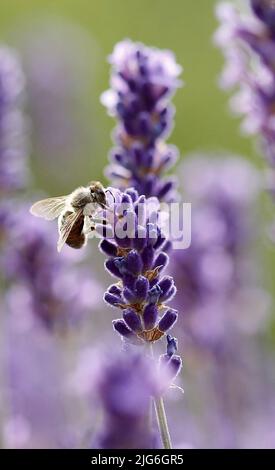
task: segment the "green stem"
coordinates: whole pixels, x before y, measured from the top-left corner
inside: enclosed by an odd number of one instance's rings
[[[164,450],[165,449],[172,449],[172,444],[169,429],[165,410],[163,398],[161,397],[154,397],[153,400],[154,405],[160,434]],[[149,348],[151,353],[151,356],[154,357],[153,348],[153,344],[151,343]]]
[[[172,449],[172,445],[166,416],[163,398],[159,397],[160,398],[154,398],[154,402],[157,419],[160,433],[164,449]]]

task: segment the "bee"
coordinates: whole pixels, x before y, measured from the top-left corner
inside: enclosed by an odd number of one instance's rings
[[[35,216],[44,218],[46,220],[53,220],[58,217],[59,238],[57,245],[57,251],[60,252],[65,243],[71,247],[77,249],[81,248],[86,244],[89,233],[94,230],[93,219],[99,209],[108,209],[106,197],[106,192],[103,186],[100,182],[92,182],[86,187],[80,187],[74,190],[71,194],[64,196],[49,198],[36,202],[30,209],[30,213]]]

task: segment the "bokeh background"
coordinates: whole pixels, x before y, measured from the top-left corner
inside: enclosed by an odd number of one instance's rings
[[[69,26],[82,29],[87,41],[82,54],[90,74],[87,78],[89,86],[85,100],[90,113],[90,133],[93,137],[86,155],[80,147],[74,156],[83,172],[74,179],[72,175],[67,176],[75,183],[82,182],[87,170],[95,177],[102,178],[102,169],[107,159],[107,155],[110,148],[110,133],[114,123],[109,118],[99,101],[100,94],[108,88],[109,74],[109,66],[106,59],[111,52],[116,42],[128,38],[161,48],[173,49],[178,61],[184,68],[185,87],[178,92],[174,100],[177,112],[176,125],[171,139],[179,148],[183,157],[187,152],[199,149],[211,150],[223,149],[242,154],[258,163],[259,159],[250,141],[239,136],[239,122],[231,118],[227,110],[227,98],[217,85],[217,81],[223,62],[220,52],[213,47],[212,36],[217,26],[214,9],[217,2],[209,0],[201,0],[199,8],[191,1],[173,1],[169,4],[164,1],[116,1],[111,3],[107,1],[98,2],[88,1],[46,1],[34,2],[27,0],[23,2],[2,0],[1,5],[1,40],[20,48],[22,44],[20,35],[43,32],[45,24],[60,31],[60,42],[64,48],[65,34],[62,39],[62,24],[69,22]],[[58,173],[49,182],[36,167],[38,186],[55,191],[60,189],[60,181]],[[46,58],[56,51],[46,48]],[[68,181],[67,187],[61,189],[70,190],[72,181]],[[38,156],[33,154],[33,163],[35,167]],[[74,53],[74,60],[78,59]]]
[[[205,0],[198,2],[191,0],[138,0],[100,0],[52,0],[1,0],[0,11],[0,41],[13,47],[18,51],[26,78],[25,110],[29,118],[30,140],[30,159],[33,176],[30,188],[41,194],[58,195],[68,193],[75,187],[92,179],[98,179],[106,183],[103,172],[108,160],[108,154],[112,145],[111,132],[114,127],[114,120],[108,116],[100,101],[100,94],[109,87],[110,68],[107,59],[116,43],[125,38],[173,51],[179,64],[184,68],[183,75],[184,87],[180,88],[173,100],[176,109],[175,126],[169,140],[178,147],[181,155],[178,168],[190,152],[215,152],[241,155],[261,170],[264,166],[264,161],[253,139],[242,136],[239,129],[240,121],[232,116],[228,109],[228,96],[217,86],[218,77],[223,65],[223,59],[219,50],[214,47],[212,37],[217,27],[214,11],[217,1]],[[270,363],[275,346],[275,285],[275,248],[268,238],[267,229],[275,209],[267,195],[263,194],[257,207],[258,220],[256,241],[252,255],[257,257],[260,285],[270,296],[269,319],[258,341],[268,353],[259,360],[259,369],[252,373],[255,384],[259,380],[257,374],[263,364]],[[202,379],[192,378],[192,366],[197,367],[200,361],[198,354],[195,359],[192,357],[183,382],[186,389],[185,396],[172,399],[171,412],[175,419],[179,411],[182,420],[174,433],[179,446],[215,446],[215,436],[207,442],[194,429],[199,428],[200,414],[197,407],[195,426],[190,416],[190,410],[194,406],[186,396],[191,386],[187,384],[189,375],[197,388],[202,386],[201,393],[203,399]],[[93,316],[77,334],[70,336],[69,341],[61,339],[60,355],[66,371],[73,369],[80,350],[102,335],[112,335],[111,324],[112,313],[99,303],[96,309],[99,315],[106,314],[107,320]],[[96,245],[92,242],[88,260],[97,276],[96,282],[102,283],[103,289],[109,282],[104,273],[102,259],[97,255]],[[72,426],[73,419],[80,420],[83,431],[86,418],[85,412],[75,412],[70,420]],[[195,437],[188,439],[188,430],[183,422],[185,418]],[[207,366],[202,371],[207,383]],[[184,342],[180,347],[180,352],[185,354]],[[261,422],[260,426],[267,430],[267,426]],[[79,401],[77,411],[83,407]],[[119,339],[116,340],[114,347],[118,347]],[[226,446],[225,442],[220,442],[219,446]],[[181,425],[185,430],[181,436]]]

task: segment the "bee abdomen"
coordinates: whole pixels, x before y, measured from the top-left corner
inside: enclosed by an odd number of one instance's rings
[[[73,226],[68,237],[66,241],[66,244],[73,248],[78,249],[82,248],[85,243],[86,239],[86,238],[83,232],[84,222],[84,216],[82,215]],[[73,212],[67,211],[64,215],[61,224],[65,221],[67,216],[71,214]]]

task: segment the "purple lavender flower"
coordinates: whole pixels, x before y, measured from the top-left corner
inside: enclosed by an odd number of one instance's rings
[[[97,224],[97,232],[104,238],[100,243],[100,249],[108,258],[105,264],[106,269],[110,274],[119,279],[118,283],[110,286],[104,297],[106,302],[113,307],[121,309],[123,317],[113,321],[114,329],[120,334],[126,346],[152,344],[165,335],[177,321],[178,312],[166,304],[175,296],[176,290],[172,277],[160,276],[170,259],[164,249],[169,245],[158,224],[158,217],[159,201],[155,198],[146,199],[144,195],[140,197],[134,188],[127,189],[124,193],[109,187],[108,199],[109,211],[105,211],[105,224]],[[167,335],[167,353],[160,358],[160,374],[168,375],[171,382],[181,370],[181,358],[175,354],[177,347],[177,342]],[[162,396],[158,396],[154,401],[158,424],[164,448],[172,448],[171,440],[167,423]]]
[[[159,447],[160,443],[157,437],[155,422],[154,418],[151,414],[151,400],[158,397],[166,391],[170,384],[172,368],[162,361],[158,363],[149,354],[145,354],[139,349],[134,350],[130,348],[125,351],[110,353],[110,349],[102,349],[102,345],[83,350],[72,380],[72,386],[80,397],[89,401],[92,413],[97,408],[97,417],[93,419],[97,421],[100,414],[101,424],[99,428],[91,426],[92,437],[89,444],[94,448],[152,448]]]
[[[155,448],[157,440],[155,432],[152,428],[149,418],[151,397],[157,393],[156,374],[149,359],[143,356],[139,355],[120,353],[107,360],[102,366],[100,375],[97,384],[97,392],[104,414],[104,420],[102,430],[97,435],[93,447],[111,449],[118,448],[122,449],[133,448],[138,449]]]
[[[253,214],[260,188],[260,178],[258,172],[246,161],[236,157],[216,158],[204,156],[188,158],[182,167],[183,183],[186,199],[192,203],[192,245],[186,250],[171,252],[171,273],[180,289],[175,301],[175,306],[183,305],[187,313],[180,319],[181,331],[189,334],[198,343],[211,346],[223,343],[225,337],[230,337],[229,330],[252,332],[262,328],[266,314],[267,296],[257,285],[257,271],[251,253],[256,237],[256,231]],[[207,321],[203,320],[206,315]]]
[[[274,7],[273,1],[264,0],[251,0],[252,10],[250,14],[241,14],[232,4],[226,3],[218,5],[217,14],[221,24],[215,38],[217,45],[221,47],[227,61],[221,79],[221,86],[225,88],[237,87],[240,91],[232,98],[232,111],[245,116],[241,129],[247,134],[257,134],[261,136],[264,152],[273,168],[275,164],[275,128],[274,124],[275,94],[275,64]]]
[[[261,366],[256,365],[255,356],[261,355],[262,365],[264,354],[257,339],[268,326],[270,310],[270,299],[259,283],[259,272],[255,254],[258,231],[256,216],[258,199],[262,184],[259,172],[247,161],[238,157],[219,155],[193,155],[183,163],[181,174],[184,198],[192,204],[192,242],[190,248],[180,251],[170,252],[170,273],[174,278],[178,288],[178,293],[172,306],[184,305],[185,315],[180,317],[175,329],[176,336],[185,340],[185,361],[188,377],[185,389],[185,415],[182,420],[190,424],[187,440],[197,447],[219,447],[223,448],[242,447],[241,443],[250,439],[243,430],[244,423],[251,423],[254,411],[262,402],[263,396],[257,396],[262,386]],[[204,429],[212,429],[213,433],[208,434]]]
[[[163,178],[163,173],[168,169],[173,166],[177,158],[177,149],[171,145],[167,145],[164,140],[170,133],[172,125],[174,110],[170,102],[171,98],[180,84],[178,77],[182,69],[176,62],[172,52],[147,47],[142,44],[124,40],[116,45],[110,60],[112,66],[111,89],[102,94],[102,102],[107,108],[110,114],[118,119],[119,123],[115,131],[115,139],[116,146],[110,154],[111,165],[107,168],[107,173],[111,180],[113,185],[123,189],[134,186],[140,195],[155,196],[162,200],[169,201],[175,197],[175,181],[171,178]]]
[[[29,213],[30,204],[24,205],[18,201],[12,200],[8,205],[3,219],[4,235],[0,262],[6,288],[3,298],[3,312],[8,320],[4,323],[5,331],[5,369],[6,405],[9,409],[3,429],[4,443],[6,447],[33,448],[57,448],[71,446],[78,442],[76,433],[71,430],[66,416],[64,390],[64,373],[60,361],[57,335],[65,333],[81,323],[91,309],[96,307],[100,299],[101,285],[91,277],[91,271],[79,265],[79,254],[65,249],[62,258],[56,253],[56,228],[45,221],[32,217]],[[100,296],[91,295],[96,290]]]
[[[96,281],[92,280],[88,271],[75,265],[78,258],[78,254],[74,257],[70,250],[65,251],[61,259],[56,252],[56,229],[47,223],[33,217],[28,212],[28,207],[18,205],[16,216],[11,213],[9,217],[8,242],[2,256],[2,264],[4,268],[7,281],[19,286],[23,285],[30,295],[33,314],[40,319],[47,328],[63,328],[71,324],[78,323],[86,312],[100,300],[90,294],[95,288],[100,290],[100,286]]]
[[[4,353],[4,382],[6,414],[2,429],[3,443],[6,448],[55,448],[60,447],[68,431],[68,424],[66,420],[62,379],[62,370],[60,362],[61,356],[55,336],[50,333],[33,313],[33,299],[30,291],[23,285],[12,285],[5,296],[4,322],[2,324],[5,330],[3,345]]]
[[[2,322],[5,332],[4,345],[5,387],[4,417],[2,430],[3,446],[13,448],[64,447],[76,437],[69,429],[64,407],[64,377],[60,362],[57,337],[53,333],[64,333],[68,327],[78,325],[85,315],[99,301],[101,290],[99,283],[91,279],[89,270],[80,266],[81,259],[78,254],[66,249],[61,259],[56,252],[57,231],[55,227],[39,219],[33,218],[29,213],[30,202],[22,202],[22,194],[18,195],[18,189],[26,189],[25,146],[24,135],[25,126],[20,109],[20,99],[24,81],[15,58],[7,49],[0,48],[0,191],[6,196],[0,206],[0,245],[1,284],[5,289],[1,298]],[[98,297],[91,294],[95,289],[99,293]]]
[[[138,196],[137,190],[129,189],[123,193],[111,188],[112,194],[109,198],[109,204],[113,216],[106,215],[107,225],[98,225],[97,229],[104,238],[100,243],[100,249],[108,258],[105,264],[106,270],[113,276],[118,278],[119,282],[110,286],[104,297],[106,302],[110,305],[121,310],[123,318],[118,319],[113,322],[114,329],[129,343],[140,344],[155,342],[167,333],[177,321],[178,314],[176,310],[169,308],[168,304],[176,293],[176,288],[172,277],[161,275],[168,263],[169,257],[165,251],[167,241],[158,224],[157,219],[158,201],[153,198],[146,200],[145,196]],[[127,228],[125,233],[118,230]]]
[[[275,5],[273,1],[274,0],[251,0],[251,6],[254,12],[260,20],[264,22],[268,27],[269,28],[272,35],[274,35],[275,31]]]
[[[0,193],[9,192],[12,190],[22,188],[26,183],[27,174],[26,161],[26,129],[22,111],[22,96],[24,89],[24,79],[17,56],[13,51],[4,46],[0,46]]]

